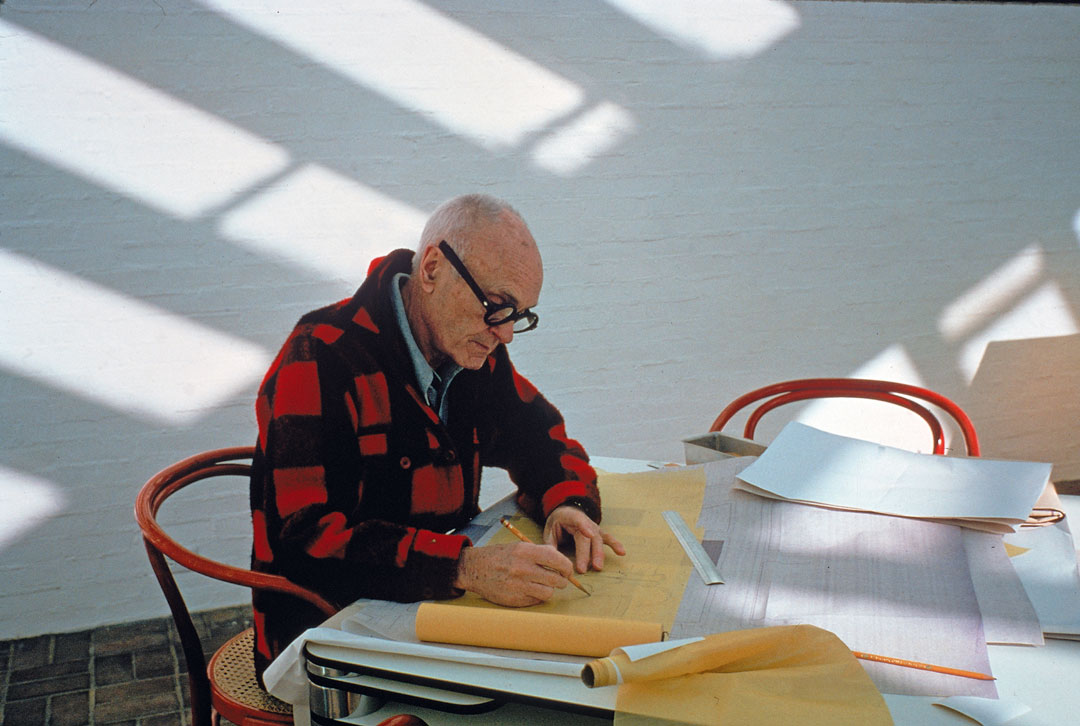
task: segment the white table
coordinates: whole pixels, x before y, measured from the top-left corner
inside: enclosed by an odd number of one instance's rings
[[[989,645],[988,651],[1001,702],[1017,702],[1031,708],[1029,712],[1007,723],[1011,726],[1059,726],[1077,721],[1080,708],[1080,641],[1047,639],[1046,645],[1039,647]],[[570,726],[611,723],[608,718],[519,703],[507,703],[487,713],[454,714],[399,702],[384,702],[352,694],[347,696],[341,691],[332,687],[324,691],[334,703],[312,703],[312,724],[378,724],[387,717],[401,713],[412,713],[424,719],[430,726],[462,724],[524,724]],[[935,698],[886,695],[885,700],[897,724],[940,726],[971,724],[971,720],[951,710],[934,704]],[[598,458],[593,459],[598,468],[615,473],[641,471],[648,463],[635,460]],[[489,481],[485,478],[487,506],[510,490],[508,481]],[[1080,496],[1063,496],[1062,502],[1069,521],[1080,522]],[[311,645],[312,656],[342,656],[341,651]],[[607,695],[594,694],[600,704],[608,702],[614,707],[614,688],[609,688]],[[297,708],[297,724],[307,723],[310,714],[306,708]],[[335,671],[317,668],[333,679]]]

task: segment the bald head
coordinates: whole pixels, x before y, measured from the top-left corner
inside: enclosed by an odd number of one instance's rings
[[[417,343],[427,359],[434,366],[448,358],[467,368],[478,368],[498,344],[508,344],[514,337],[513,322],[490,324],[485,317],[485,305],[508,306],[522,312],[537,305],[542,284],[542,261],[535,241],[520,214],[505,202],[489,195],[473,194],[450,199],[434,211],[425,227],[414,259],[412,276],[402,289],[406,310]],[[445,240],[467,270],[475,288],[466,281],[438,246]],[[481,304],[478,294],[487,302]]]
[[[451,199],[443,203],[433,212],[424,228],[414,261],[414,273],[427,247],[435,247],[443,240],[447,241],[466,265],[479,257],[498,268],[511,267],[506,271],[511,273],[528,271],[542,280],[542,262],[537,245],[523,218],[509,203],[487,194],[468,194]]]

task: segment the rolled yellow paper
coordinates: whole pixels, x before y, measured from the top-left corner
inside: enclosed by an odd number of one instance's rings
[[[518,609],[462,606],[440,603],[421,603],[416,614],[416,635],[422,641],[596,657],[608,655],[614,649],[622,646],[662,641],[664,634],[662,624],[646,622],[545,613]]]
[[[633,658],[620,648],[614,649],[608,657],[591,661],[584,666],[581,677],[586,686],[597,687],[639,681],[664,679],[695,673],[729,673],[854,663],[854,657],[838,637],[828,631],[808,624],[731,631],[682,640],[669,641],[661,646],[635,650]]]

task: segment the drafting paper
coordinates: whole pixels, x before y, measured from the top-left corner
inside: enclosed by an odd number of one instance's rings
[[[1014,554],[1010,559],[1037,612],[1043,631],[1047,636],[1069,639],[1080,639],[1080,575],[1077,563],[1077,551],[1066,520],[1049,526],[1024,528],[1014,534],[1005,535],[1004,541],[1012,546]]]
[[[581,574],[577,577],[593,594],[588,597],[571,586],[558,591],[550,601],[530,607],[530,611],[654,622],[670,627],[679,606],[679,595],[688,579],[695,576],[692,564],[661,514],[666,510],[678,511],[688,524],[698,521],[706,486],[705,472],[699,468],[671,468],[639,473],[617,474],[601,472],[599,483],[603,504],[602,526],[621,541],[629,554],[621,558],[608,550],[603,570]],[[511,518],[516,527],[534,541],[541,542],[542,532],[538,524],[519,513]],[[488,543],[516,543],[514,535],[496,523]],[[474,593],[467,593],[454,601],[455,605],[492,607]]]
[[[1051,464],[920,454],[821,431],[794,421],[789,423],[756,461],[739,475],[739,487],[756,494],[807,503],[910,517],[990,521],[1008,527],[1025,520],[1049,481]]]
[[[983,622],[984,633],[987,643],[997,644],[1041,646],[1044,642],[1040,619],[1008,555],[1002,535],[980,532],[967,529],[962,531],[964,548]]]
[[[737,476],[754,463],[743,458],[706,464],[707,485],[700,523],[706,538],[725,540],[720,563],[726,585],[705,588],[696,577],[688,581],[671,636],[677,638],[705,633],[791,623],[810,623],[834,632],[852,649],[983,672],[991,672],[978,604],[972,583],[961,528],[940,523],[861,512],[820,508],[755,496],[733,487]],[[993,683],[868,662],[862,664],[883,693],[918,695],[967,695],[993,697],[996,693]]]

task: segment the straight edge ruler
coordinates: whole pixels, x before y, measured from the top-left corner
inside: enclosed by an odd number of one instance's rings
[[[709,556],[679,513],[675,511],[663,511],[663,516],[675,536],[679,541],[685,553],[689,558],[703,581],[706,585],[725,584],[715,565]]]

